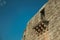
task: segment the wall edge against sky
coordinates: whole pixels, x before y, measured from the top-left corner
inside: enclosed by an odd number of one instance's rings
[[[28,20],[26,27],[29,23],[34,17],[35,16],[38,14],[38,12],[39,12],[46,6],[48,2],[47,2],[37,11],[34,15],[34,16],[32,16],[32,18],[30,18],[29,22]]]

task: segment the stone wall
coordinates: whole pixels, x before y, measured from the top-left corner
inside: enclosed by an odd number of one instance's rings
[[[36,16],[35,14],[27,24],[27,26],[23,36],[22,40],[60,40],[60,0],[50,0],[39,10],[36,14]],[[44,7],[45,11],[45,18],[44,16],[45,20],[48,20],[49,22],[48,26],[47,24],[48,31],[46,31],[42,34],[36,32],[33,28],[34,27],[41,21],[41,13],[40,12]]]

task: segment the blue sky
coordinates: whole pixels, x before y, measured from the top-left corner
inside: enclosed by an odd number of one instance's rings
[[[23,33],[23,32],[26,27],[27,22],[31,19],[34,14],[45,4],[43,3],[45,3],[49,0],[0,0],[0,40],[21,40]]]

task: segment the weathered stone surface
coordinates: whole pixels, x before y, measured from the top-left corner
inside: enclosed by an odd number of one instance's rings
[[[35,16],[33,16],[31,20],[27,23],[27,27],[25,32],[24,33],[22,40],[60,40],[60,0],[50,0],[37,12]],[[32,28],[39,24],[39,22],[43,21],[41,19],[41,13],[40,13],[43,8],[45,9],[45,17],[42,19],[49,21],[48,25],[43,25],[46,26],[48,30],[44,31],[46,32],[37,33],[37,31],[36,31]],[[41,34],[42,33],[44,34]]]

